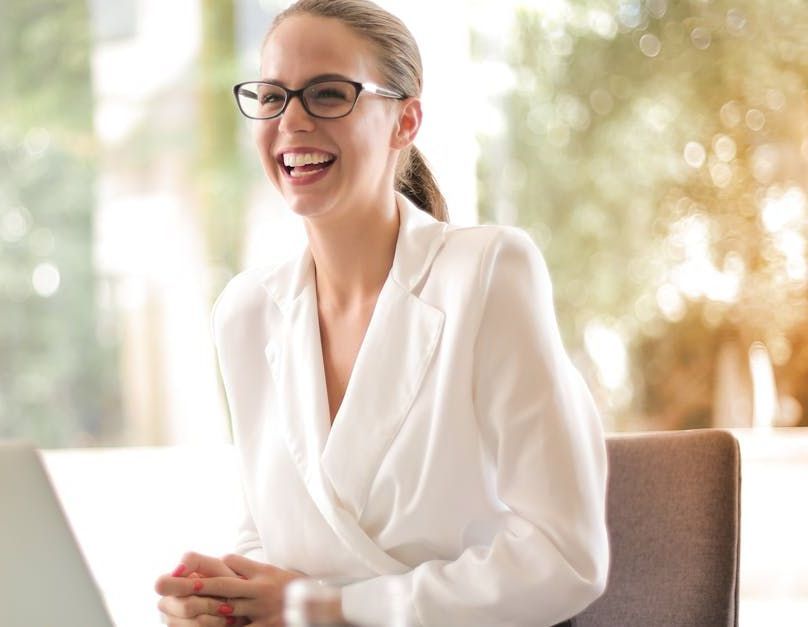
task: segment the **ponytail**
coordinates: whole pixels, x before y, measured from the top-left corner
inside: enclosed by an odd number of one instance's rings
[[[396,174],[395,189],[403,194],[417,206],[431,215],[436,219],[447,223],[449,218],[447,204],[425,159],[418,149],[413,144],[401,155]]]

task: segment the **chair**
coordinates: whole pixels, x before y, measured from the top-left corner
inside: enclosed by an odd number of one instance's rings
[[[740,511],[740,454],[737,440],[726,431],[709,429],[610,436],[607,441],[609,463],[607,517],[611,551],[611,564],[605,593],[584,611],[566,623],[572,627],[737,627]]]

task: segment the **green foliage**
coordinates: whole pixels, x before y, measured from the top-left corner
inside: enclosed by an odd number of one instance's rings
[[[514,206],[518,222],[533,233],[547,258],[556,284],[556,304],[566,342],[574,349],[580,346],[587,323],[600,319],[618,331],[629,345],[634,371],[635,404],[629,412],[647,414],[664,426],[694,425],[693,415],[711,411],[717,344],[729,337],[746,347],[757,339],[766,342],[782,381],[793,379],[792,369],[805,369],[789,357],[801,353],[799,330],[806,325],[806,280],[795,252],[790,261],[784,248],[805,243],[805,173],[808,168],[808,6],[801,2],[768,3],[763,0],[624,1],[577,0],[561,18],[538,11],[520,11],[508,55],[516,86],[502,100],[508,118],[504,148],[490,139],[481,154],[500,156],[480,165],[482,217],[499,221]],[[801,218],[779,230],[765,227],[764,212],[782,213],[786,196],[802,208]],[[700,389],[698,401],[676,403],[676,385]],[[679,360],[695,344],[702,346],[703,360]],[[682,304],[666,308],[657,293],[661,287]],[[699,234],[703,233],[699,264],[694,263]],[[803,395],[790,384],[790,394]]]
[[[220,284],[214,286],[214,293],[218,294],[227,276],[235,274],[241,267],[245,221],[244,211],[246,200],[244,191],[248,186],[249,175],[238,142],[238,125],[243,122],[236,111],[231,89],[237,72],[235,37],[235,7],[233,1],[204,0],[202,4],[203,12],[203,29],[199,84],[200,88],[200,107],[198,124],[199,150],[196,162],[196,186],[200,194],[201,217],[207,237],[208,250],[212,264],[220,268]]]
[[[4,0],[0,22],[2,69],[0,73],[0,437],[25,437],[47,447],[102,443],[117,432],[119,411],[117,382],[114,376],[115,347],[100,335],[96,302],[97,283],[92,264],[94,181],[93,146],[91,136],[91,101],[89,24],[85,2]],[[53,287],[53,267],[59,275],[58,289],[48,296]],[[39,268],[39,292],[31,283]]]

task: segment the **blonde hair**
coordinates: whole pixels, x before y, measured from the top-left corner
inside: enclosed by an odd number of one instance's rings
[[[401,20],[369,0],[298,0],[275,17],[265,38],[264,43],[279,24],[288,17],[303,15],[337,19],[373,44],[377,53],[380,71],[388,88],[396,90],[408,97],[417,97],[421,95],[423,70],[420,55],[415,39]],[[445,200],[425,159],[418,149],[412,144],[401,153],[396,167],[395,189],[405,195],[419,207],[440,221],[448,222],[448,211]]]

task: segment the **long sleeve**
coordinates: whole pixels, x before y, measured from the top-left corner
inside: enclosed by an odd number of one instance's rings
[[[238,533],[234,550],[235,552],[255,561],[264,562],[266,561],[262,542],[257,531],[253,517],[246,502],[246,498],[242,498],[244,502],[242,520],[238,530]]]
[[[343,590],[343,610],[348,619],[365,625],[383,622],[385,581],[393,577],[409,598],[412,617],[424,626],[552,625],[579,613],[603,592],[608,566],[608,544],[605,522],[606,455],[600,421],[589,391],[563,348],[554,313],[550,278],[540,253],[525,234],[515,229],[501,229],[484,252],[479,279],[481,302],[479,330],[474,342],[473,401],[480,435],[496,473],[496,494],[507,514],[507,523],[490,544],[467,547],[454,561],[435,560],[422,563],[408,573],[374,578],[346,586]]]
[[[238,530],[234,550],[235,552],[255,561],[265,561],[263,546],[256,527],[244,489],[244,481],[242,476],[241,486],[242,504],[242,517]],[[224,331],[222,318],[220,314],[220,304],[225,300],[226,288],[215,302],[211,313],[211,333],[217,357],[221,370],[222,350],[222,338]],[[236,450],[239,461],[240,472],[244,474],[243,454],[237,445]],[[231,394],[227,388],[227,381],[224,382],[226,397],[232,416],[233,410],[231,399]]]

